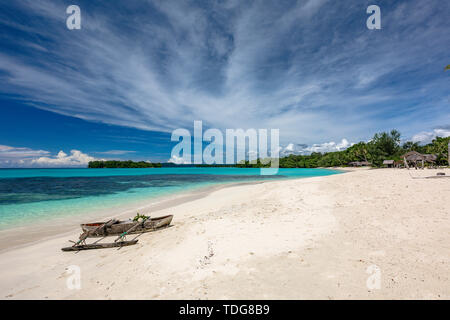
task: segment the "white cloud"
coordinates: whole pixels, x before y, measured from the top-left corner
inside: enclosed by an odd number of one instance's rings
[[[11,160],[28,158],[32,157],[41,156],[49,154],[49,152],[48,151],[40,150],[33,150],[29,148],[21,147],[13,147],[4,145],[0,145],[0,160],[7,160],[7,159]]]
[[[347,139],[343,138],[340,143],[332,142],[325,143],[321,144],[315,144],[308,148],[309,151],[314,152],[319,152],[323,153],[326,152],[341,151],[346,149],[352,145],[353,145],[353,143],[349,143]]]
[[[172,156],[168,161],[169,163],[180,164],[191,164],[191,162],[190,161],[186,161],[181,157],[175,156],[177,155],[172,155]]]
[[[290,143],[284,147],[280,147],[279,153],[281,158],[289,155],[292,154],[296,155],[301,154],[306,154],[309,152],[305,149],[307,149],[308,145],[304,144],[298,144]]]
[[[103,159],[97,159],[78,150],[71,150],[70,155],[67,154],[61,150],[56,156],[52,156],[49,151],[41,150],[35,150],[24,147],[15,147],[3,145],[0,145],[0,167],[86,167],[89,161],[100,160],[105,160]]]
[[[291,143],[287,145],[284,150],[286,152],[293,152],[294,150],[294,145],[295,144]]]
[[[85,154],[78,150],[71,150],[70,155],[67,155],[65,152],[61,151],[54,157],[42,157],[35,159],[31,160],[31,164],[38,166],[49,167],[76,167],[87,166],[90,161],[96,160],[97,159],[86,154]]]
[[[97,154],[114,155],[122,155],[131,153],[135,153],[137,151],[123,150],[107,150],[109,151],[96,152]]]
[[[343,138],[341,142],[337,143],[333,141],[320,144],[314,144],[310,146],[303,144],[298,144],[290,143],[280,150],[280,156],[287,156],[291,154],[295,154],[297,155],[301,154],[306,155],[310,154],[313,152],[327,153],[328,152],[342,151],[353,145],[355,143],[350,143],[347,139]]]
[[[433,139],[437,137],[441,137],[445,138],[450,136],[450,129],[438,128],[431,131],[423,131],[417,134],[416,134],[411,138],[412,142],[414,142],[422,144],[427,144],[431,143]]]

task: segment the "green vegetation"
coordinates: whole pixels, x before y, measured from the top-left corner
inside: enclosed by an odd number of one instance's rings
[[[435,154],[437,157],[437,164],[444,165],[448,165],[448,145],[450,142],[450,137],[444,138],[440,137],[436,137],[431,143],[423,146],[418,145],[417,143],[407,142],[402,146],[404,152],[412,151],[416,151],[420,153],[427,154]]]
[[[152,163],[143,161],[137,162],[135,162],[130,160],[126,161],[111,160],[107,161],[93,161],[89,162],[88,167],[89,168],[157,168],[162,166],[161,163]]]
[[[411,142],[407,142],[402,145],[400,143],[400,133],[396,129],[389,132],[376,133],[373,138],[368,142],[360,142],[342,151],[323,153],[313,153],[309,155],[290,155],[280,159],[279,168],[306,168],[327,167],[346,166],[351,162],[369,162],[375,167],[381,167],[383,160],[390,159],[400,161],[402,155],[410,151],[415,151],[426,154],[435,154],[437,157],[437,165],[448,165],[448,144],[450,141],[450,137],[444,138],[438,137],[429,144],[422,146],[416,143]],[[247,161],[237,164],[237,167],[269,167],[271,164],[263,165],[259,159],[257,164],[251,164]]]
[[[279,159],[279,168],[306,168],[329,167],[346,166],[353,162],[368,162],[374,167],[381,167],[384,160],[390,159],[400,161],[402,155],[410,151],[416,151],[423,154],[435,154],[437,158],[436,164],[441,165],[448,165],[448,145],[450,141],[450,137],[445,138],[439,137],[435,138],[430,144],[422,145],[409,141],[401,145],[400,140],[400,132],[393,130],[389,132],[383,132],[375,134],[369,142],[360,142],[342,151],[323,153],[319,153],[315,152],[309,155],[291,155]],[[151,163],[142,161],[138,162],[128,161],[95,161],[89,162],[89,168],[144,168],[161,167],[162,163]],[[249,163],[249,161],[241,162],[235,165],[191,165],[199,167],[229,167],[252,168],[270,167],[270,162],[258,159],[256,164]]]
[[[146,220],[150,218],[149,216],[139,214],[138,212],[137,214],[133,219],[133,221],[138,222],[138,221],[141,222]]]

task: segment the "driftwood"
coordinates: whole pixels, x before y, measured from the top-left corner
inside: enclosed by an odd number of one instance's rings
[[[76,251],[94,249],[110,248],[117,247],[128,246],[136,244],[139,240],[133,240],[129,241],[123,241],[111,243],[98,244],[90,244],[80,245],[62,248],[61,250],[64,251]]]

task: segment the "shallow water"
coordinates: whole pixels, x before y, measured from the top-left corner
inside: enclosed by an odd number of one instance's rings
[[[99,210],[103,210],[183,191],[189,191],[208,186],[237,182],[244,182],[329,175],[339,173],[339,171],[323,169],[279,169],[278,175],[268,176],[259,175],[260,170],[251,168],[204,168],[187,167],[183,168],[118,169],[0,169],[0,228],[8,228],[27,221],[40,221],[50,218],[58,218],[93,212]]]

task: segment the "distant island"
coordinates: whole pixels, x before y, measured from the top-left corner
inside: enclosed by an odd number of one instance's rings
[[[88,164],[88,168],[158,168],[162,166],[161,163],[154,163],[142,161],[137,162],[129,160],[127,161],[110,160],[108,161],[90,161]]]

